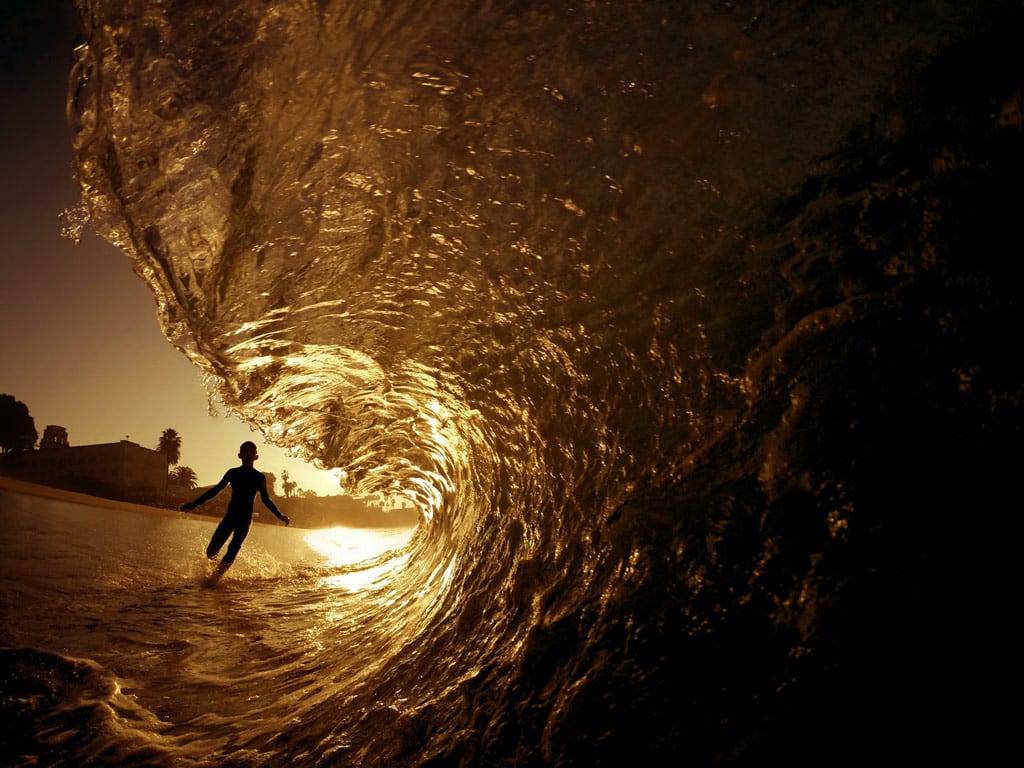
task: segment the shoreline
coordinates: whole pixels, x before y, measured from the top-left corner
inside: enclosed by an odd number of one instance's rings
[[[86,506],[161,515],[178,518],[193,517],[214,521],[220,520],[220,516],[213,516],[182,511],[114,500],[37,484],[0,475],[0,491],[8,491],[24,495],[79,504]]]
[[[223,517],[223,513],[211,514],[195,512],[183,512],[178,510],[110,499],[43,485],[0,475],[0,492],[6,491],[23,495],[83,505],[88,507],[153,514],[182,519],[193,518],[218,523]],[[418,521],[414,522],[387,520],[386,517],[380,517],[373,525],[354,521],[346,522],[338,521],[327,525],[313,526],[291,523],[292,528],[308,530],[338,526],[352,528],[384,528],[417,527]],[[252,525],[284,525],[271,515],[265,520],[261,520],[258,513],[253,518]]]

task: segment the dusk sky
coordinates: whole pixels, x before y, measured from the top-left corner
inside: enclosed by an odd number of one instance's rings
[[[0,391],[26,403],[40,437],[49,423],[66,427],[72,446],[128,440],[153,449],[164,429],[173,428],[183,437],[180,464],[193,468],[201,486],[215,483],[227,468],[238,463],[237,450],[242,440],[255,440],[261,452],[257,467],[280,478],[285,468],[298,486],[325,495],[339,492],[336,477],[290,457],[233,416],[211,416],[198,369],[163,337],[157,322],[155,300],[143,281],[133,273],[128,257],[87,230],[78,244],[62,236],[61,211],[79,204],[65,114],[67,83],[75,45],[82,42],[71,0],[4,0],[0,21],[0,66],[5,78],[0,95],[0,167],[5,171],[0,191],[3,220],[0,234]]]

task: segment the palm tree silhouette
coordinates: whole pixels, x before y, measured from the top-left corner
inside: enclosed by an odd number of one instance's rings
[[[163,431],[159,439],[157,451],[165,455],[170,465],[176,465],[180,460],[181,437],[175,429],[168,428]]]
[[[179,466],[170,472],[169,477],[170,481],[174,484],[180,486],[193,490],[197,487],[197,476],[193,469],[187,466]]]

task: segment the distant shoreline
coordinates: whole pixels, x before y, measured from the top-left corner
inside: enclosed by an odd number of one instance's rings
[[[203,519],[216,522],[223,517],[223,509],[213,514],[191,512],[187,513],[171,509],[115,500],[38,484],[0,475],[0,491],[8,491],[25,495],[79,504],[91,507],[162,515],[166,517]],[[308,525],[309,520],[293,522],[291,527],[307,529],[337,525],[354,528],[380,528],[415,527],[419,522],[400,518],[389,520],[386,515],[376,517],[372,524],[356,519],[341,520],[325,525]],[[278,521],[270,519],[261,520],[258,511],[253,520],[254,525],[282,525]]]
[[[180,518],[187,516],[216,520],[220,518],[193,513],[186,513],[170,509],[114,500],[23,481],[0,475],[0,491],[4,490],[26,495],[102,508],[162,515]]]

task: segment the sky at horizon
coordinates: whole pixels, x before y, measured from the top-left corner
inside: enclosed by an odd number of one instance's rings
[[[302,488],[324,495],[340,493],[337,474],[320,470],[289,455],[233,416],[211,414],[200,371],[161,334],[154,298],[142,279],[134,274],[128,256],[87,230],[78,244],[62,235],[61,212],[80,203],[64,109],[74,47],[82,40],[72,0],[5,0],[0,19],[0,69],[7,77],[0,89],[0,167],[4,172],[0,195],[3,223],[0,229],[0,391],[26,403],[40,437],[48,424],[65,426],[72,446],[128,440],[154,449],[164,429],[173,428],[182,436],[180,464],[194,469],[200,485],[216,484],[227,468],[238,464],[238,445],[252,439],[259,447],[258,468],[279,478],[275,492],[280,495],[283,470]]]

